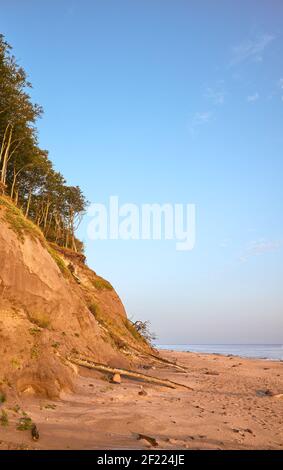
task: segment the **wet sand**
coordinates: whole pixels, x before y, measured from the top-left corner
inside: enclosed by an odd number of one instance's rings
[[[164,364],[149,363],[151,368],[141,372],[188,385],[192,391],[183,388],[171,389],[157,385],[124,378],[121,384],[113,384],[106,380],[104,375],[94,371],[82,370],[83,377],[79,375],[75,394],[63,394],[61,401],[27,397],[22,397],[19,405],[36,424],[41,438],[36,443],[32,439],[30,431],[18,431],[16,427],[22,412],[9,409],[9,401],[0,407],[6,410],[9,420],[8,426],[0,426],[0,450],[11,449],[151,449],[153,444],[144,439],[139,439],[139,433],[155,438],[160,449],[283,449],[283,395],[283,362],[247,359],[209,354],[161,351],[162,356],[170,360],[174,360],[187,367],[187,372],[182,372]]]

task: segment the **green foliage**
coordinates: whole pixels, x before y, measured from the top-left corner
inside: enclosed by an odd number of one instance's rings
[[[89,304],[89,309],[90,311],[99,322],[100,313],[100,309],[98,304],[94,302],[90,305]]]
[[[46,409],[48,409],[55,410],[57,406],[54,404],[48,404],[43,407]]]
[[[7,210],[5,211],[4,220],[8,223],[9,227],[13,230],[21,241],[24,242],[25,235],[29,235],[32,239],[39,239],[43,242],[43,235],[39,228],[35,225],[29,220],[25,218],[21,210],[19,209],[13,204],[5,197],[0,197],[0,205],[4,206]]]
[[[25,72],[17,63],[11,51],[10,45],[5,41],[4,36],[0,34],[0,195],[4,190],[10,196],[15,205],[21,207],[26,218],[18,217],[12,212],[6,213],[7,221],[11,227],[17,234],[22,241],[27,233],[32,236],[42,236],[35,226],[29,224],[27,218],[31,219],[42,231],[47,239],[75,251],[83,251],[83,244],[75,238],[75,231],[86,208],[87,201],[78,186],[67,186],[64,178],[59,172],[55,171],[46,150],[41,149],[38,144],[36,121],[42,114],[42,108],[32,102],[29,92],[31,85],[28,81]]]
[[[1,410],[0,421],[0,425],[4,427],[4,426],[8,426],[9,422],[9,420],[7,412],[5,410]]]
[[[31,348],[31,359],[38,359],[39,355],[38,347],[39,346],[35,345]]]
[[[33,428],[33,424],[34,424],[32,420],[29,416],[25,415],[19,419],[17,426],[17,430],[22,431],[30,430]]]
[[[151,331],[150,322],[148,321],[136,321],[135,323],[129,322],[133,325],[132,326],[139,334],[145,341],[151,344],[157,339],[157,336]]]
[[[113,288],[111,284],[106,280],[99,276],[96,276],[92,281],[93,286],[98,290],[113,290]]]
[[[15,358],[14,357],[11,361],[11,364],[13,368],[18,369],[20,368],[21,364],[19,360]]]
[[[124,331],[117,325],[108,317],[104,313],[100,306],[94,301],[88,308],[94,316],[98,323],[107,330],[107,337],[113,345],[114,346],[119,349],[123,349],[126,345],[125,340],[124,342],[123,337]]]
[[[18,414],[20,410],[21,409],[19,405],[18,404],[11,408],[11,409],[13,412]]]
[[[41,333],[41,329],[37,328],[31,328],[30,327],[29,332],[32,336],[35,336]]]
[[[0,391],[0,404],[2,404],[6,401],[7,397],[6,399],[6,394],[4,392]]]

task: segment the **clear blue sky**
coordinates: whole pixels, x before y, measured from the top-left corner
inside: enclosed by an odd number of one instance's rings
[[[231,1],[145,0],[1,0],[0,29],[14,48],[14,52],[33,84],[32,98],[44,106],[45,114],[39,125],[41,147],[48,149],[57,169],[65,175],[69,184],[79,184],[91,202],[107,202],[110,195],[119,195],[121,202],[143,203],[195,203],[197,211],[197,244],[192,252],[176,252],[174,242],[132,241],[87,241],[87,219],[80,228],[80,236],[85,240],[89,265],[112,282],[125,303],[129,315],[137,319],[149,319],[162,343],[243,343],[247,342],[264,343],[283,342],[283,227],[282,212],[283,190],[283,3],[279,0]]]

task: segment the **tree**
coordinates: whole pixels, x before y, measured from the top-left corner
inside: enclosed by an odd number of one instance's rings
[[[139,334],[145,338],[145,340],[151,343],[157,339],[156,334],[151,331],[150,326],[150,322],[148,321],[137,321],[132,325],[135,327]]]
[[[67,186],[64,178],[61,173],[55,171],[47,151],[40,149],[37,137],[36,121],[42,114],[42,108],[32,102],[28,92],[31,86],[27,79],[25,72],[17,63],[15,58],[12,54],[10,45],[5,41],[4,36],[0,34],[0,194],[4,192],[10,195],[15,204],[21,207],[26,217],[30,218],[41,228],[47,239],[77,251],[83,250],[83,244],[74,236],[86,208],[86,200],[78,186]]]

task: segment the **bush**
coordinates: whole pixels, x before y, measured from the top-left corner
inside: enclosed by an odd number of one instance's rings
[[[4,206],[7,209],[4,217],[9,226],[16,234],[21,241],[24,242],[25,235],[29,235],[32,239],[38,239],[43,243],[44,239],[43,235],[40,229],[33,223],[29,220],[25,218],[21,210],[16,207],[9,198],[5,197],[0,197],[0,205]]]
[[[6,400],[6,394],[5,393],[0,391],[0,404],[4,403]]]
[[[41,328],[48,328],[50,325],[50,320],[47,314],[43,313],[35,312],[28,312],[28,318],[30,322]]]
[[[31,430],[33,426],[33,422],[31,418],[28,416],[26,415],[21,418],[20,418],[17,426],[17,430],[22,431]]]
[[[99,276],[95,276],[97,277],[92,281],[93,286],[98,290],[113,290],[113,288],[111,284],[106,280]]]
[[[1,426],[8,426],[9,422],[8,415],[6,411],[2,409],[0,417],[0,422]]]
[[[150,322],[148,321],[135,321],[137,322],[133,323],[133,326],[136,330],[146,341],[150,343],[150,344],[157,339],[156,334],[151,331],[150,328]]]

